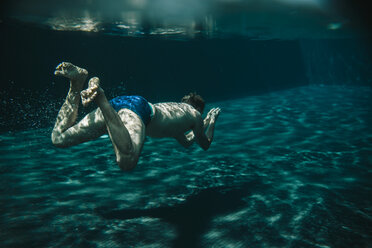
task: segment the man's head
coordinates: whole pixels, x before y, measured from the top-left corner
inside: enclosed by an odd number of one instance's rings
[[[189,94],[184,96],[181,101],[185,103],[187,103],[194,107],[194,108],[200,112],[200,114],[203,114],[204,106],[205,108],[205,103],[203,99],[200,95],[198,95],[195,93],[191,93]]]

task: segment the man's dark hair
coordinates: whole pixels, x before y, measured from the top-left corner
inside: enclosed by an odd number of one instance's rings
[[[205,102],[201,96],[196,94],[197,93],[191,93],[189,94],[184,96],[181,101],[185,103],[187,103],[194,107],[197,110],[202,114],[204,110],[205,104]]]

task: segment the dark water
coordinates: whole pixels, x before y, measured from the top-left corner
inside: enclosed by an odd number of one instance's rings
[[[0,4],[0,101],[0,132],[50,127],[66,94],[66,81],[53,75],[54,67],[63,61],[69,61],[88,70],[91,77],[99,76],[107,94],[112,97],[122,94],[143,95],[152,102],[167,101],[177,101],[191,91],[196,91],[209,102],[237,98],[307,85],[319,84],[332,85],[372,85],[372,57],[369,13],[361,1],[331,0],[269,0],[261,1],[239,0],[234,1],[224,0],[155,0],[111,0],[109,4],[103,0],[67,0],[63,1],[43,0],[2,0]]]
[[[320,85],[302,87],[232,100],[210,103],[207,108],[218,106],[223,110],[217,123],[214,142],[207,153],[196,147],[184,149],[173,140],[147,139],[139,164],[133,172],[123,173],[117,168],[109,138],[105,135],[98,140],[67,149],[55,149],[50,142],[50,128],[4,133],[0,136],[0,176],[1,186],[0,239],[2,247],[279,247],[371,247],[372,239],[371,181],[372,171],[372,141],[371,88],[356,86],[325,86]]]

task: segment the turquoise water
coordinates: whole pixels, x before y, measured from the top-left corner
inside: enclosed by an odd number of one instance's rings
[[[185,150],[172,139],[147,139],[137,168],[129,173],[121,172],[115,163],[115,157],[108,136],[103,136],[97,140],[66,149],[57,149],[51,144],[50,137],[51,128],[3,133],[0,137],[0,239],[2,247],[224,247],[369,247],[372,242],[371,176],[372,172],[372,126],[371,103],[372,89],[368,87],[320,86],[302,87],[238,99],[212,103],[206,108],[219,107],[223,110],[217,122],[214,142],[209,150],[205,152],[195,146]]]

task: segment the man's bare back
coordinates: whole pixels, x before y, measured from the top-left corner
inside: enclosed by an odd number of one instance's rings
[[[196,120],[202,118],[199,112],[189,104],[183,103],[169,102],[171,103],[159,103],[152,105],[154,108],[154,116],[149,124],[146,128],[146,135],[153,137],[159,138],[166,137],[176,137],[183,134],[187,131],[191,130],[194,125]]]
[[[173,102],[152,104],[148,103],[151,107],[153,113],[147,124],[145,122],[147,115],[136,111],[136,107],[142,108],[143,106],[126,107],[114,109],[111,101],[108,101],[100,85],[99,79],[95,77],[89,80],[89,86],[86,90],[81,91],[85,80],[88,74],[86,70],[73,65],[65,61],[56,67],[55,75],[59,76],[63,76],[70,79],[70,89],[65,102],[59,112],[52,134],[52,143],[58,147],[67,147],[95,139],[105,133],[108,133],[112,142],[116,156],[116,160],[119,166],[123,170],[131,170],[136,166],[143,146],[146,135],[155,138],[170,137],[174,138],[182,145],[186,147],[190,146],[194,141],[200,145],[204,150],[208,149],[213,139],[214,129],[215,123],[220,112],[220,108],[214,108],[209,111],[206,118],[202,120],[202,114],[204,107],[204,102],[200,105],[201,97],[194,94],[189,94],[184,102],[179,103]],[[83,105],[85,106],[94,101],[99,107],[87,115],[79,122],[75,124],[80,99],[80,95]],[[144,104],[148,108],[144,99],[139,104]]]

